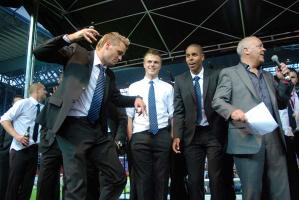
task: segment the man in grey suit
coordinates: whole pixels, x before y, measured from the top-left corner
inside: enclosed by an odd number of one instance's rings
[[[284,79],[289,70],[283,62],[276,71],[276,75],[280,79],[279,83],[275,82],[273,76],[268,72],[261,69],[264,59],[265,48],[259,38],[252,36],[243,39],[238,43],[237,52],[240,57],[241,61],[238,65],[223,69],[219,76],[219,81],[212,104],[212,107],[229,122],[228,133],[228,140],[227,153],[233,154],[238,173],[242,184],[243,200],[259,200],[266,192],[270,200],[289,200],[290,198],[288,178],[285,153],[286,147],[279,116],[278,109],[286,108],[292,88],[290,82]],[[247,128],[245,113],[257,105],[263,101],[266,106],[279,126],[273,131],[262,136],[257,134],[252,130]]]

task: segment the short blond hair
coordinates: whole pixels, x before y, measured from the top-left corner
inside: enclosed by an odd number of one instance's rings
[[[37,91],[38,89],[43,88],[44,88],[44,85],[43,84],[38,82],[39,83],[34,83],[30,85],[29,92],[29,94],[31,94]]]
[[[130,44],[130,43],[129,39],[125,37],[117,32],[111,32],[106,34],[99,40],[99,42],[97,44],[97,48],[102,48],[106,42],[110,41],[111,43],[115,44],[119,44],[120,42],[124,44],[127,49]]]
[[[160,57],[161,60],[161,56],[160,52],[154,49],[150,49],[152,48],[148,49],[146,53],[144,55],[144,59],[147,55],[151,54],[149,55],[154,55]]]

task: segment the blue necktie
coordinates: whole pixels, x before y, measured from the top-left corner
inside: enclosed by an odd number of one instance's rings
[[[156,134],[157,133],[159,129],[158,128],[157,115],[156,108],[155,93],[152,79],[149,83],[150,83],[148,98],[148,102],[149,106],[148,111],[149,109],[149,119],[150,127],[149,131],[154,134]]]
[[[196,96],[197,104],[197,124],[199,125],[202,119],[202,111],[201,98],[202,94],[201,96],[201,90],[199,82],[200,77],[196,76],[192,79],[195,81],[194,88]]]
[[[94,92],[92,100],[87,117],[88,119],[91,123],[95,123],[98,120],[102,102],[103,98],[104,90],[105,78],[104,73],[105,75],[105,69],[100,65],[98,65],[98,66],[100,70],[98,78]]]
[[[33,137],[32,138],[35,143],[37,140],[38,134],[39,124],[37,123],[35,123],[33,133]],[[40,104],[37,104],[36,107],[37,107],[36,118],[39,114],[40,112]]]

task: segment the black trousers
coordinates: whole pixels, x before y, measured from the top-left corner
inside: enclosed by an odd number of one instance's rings
[[[1,131],[0,132],[0,199],[4,199],[5,197],[8,182],[9,170],[9,151],[11,143],[13,138],[7,133],[3,130]]]
[[[6,196],[5,200],[29,200],[30,198],[34,182],[37,167],[38,149],[37,145],[32,145],[22,150],[16,151],[13,148],[10,152],[10,168],[9,179],[7,187]]]
[[[168,192],[169,168],[169,153],[171,142],[171,137],[167,127],[158,131],[158,132],[155,136],[147,131],[136,133],[134,133],[130,142],[133,168],[134,172],[135,183],[137,195],[137,200],[166,200]]]
[[[60,198],[60,170],[62,166],[62,155],[60,150],[56,141],[49,147],[49,149],[48,150],[42,153],[40,161],[40,167],[37,185],[37,194],[36,199],[39,200],[59,200]]]
[[[295,137],[291,137],[285,136],[286,143],[287,145],[287,150],[288,148],[286,155],[288,172],[289,180],[289,184],[290,190],[291,200],[298,200],[299,198],[299,171],[297,163],[295,148],[296,148],[294,138]]]
[[[223,175],[223,161],[224,151],[223,147],[212,133],[208,127],[197,127],[193,140],[190,145],[184,147],[184,157],[185,157],[188,176],[188,188],[190,200],[204,200],[204,193],[205,195],[204,186],[204,174],[205,162],[206,156],[208,161],[208,169],[209,181],[211,196],[211,200],[216,200],[225,199],[225,195]]]
[[[181,154],[176,154],[174,151],[170,150],[170,176],[171,180],[170,187],[170,199],[173,200],[187,200],[188,198],[187,183],[186,179],[187,177],[187,173],[184,156]]]
[[[63,157],[64,170],[66,179],[66,187],[65,200],[82,200],[87,198],[87,160],[90,160],[100,172],[104,173],[109,187],[104,188],[101,192],[100,200],[114,200],[118,199],[126,183],[126,179],[124,170],[118,158],[115,147],[112,141],[103,133],[99,124],[95,125],[91,125],[86,119],[79,119],[71,117],[67,117],[57,135],[57,141],[61,150]]]

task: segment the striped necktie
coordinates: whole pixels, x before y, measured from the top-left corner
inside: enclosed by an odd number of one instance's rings
[[[200,85],[199,82],[200,78],[199,76],[195,76],[193,79],[195,82],[194,86],[194,90],[196,95],[197,105],[197,125],[199,125],[202,119],[202,111],[201,98],[202,98]]]
[[[103,66],[99,65],[98,66],[100,70],[96,85],[96,88],[95,88],[92,100],[88,113],[87,118],[91,123],[95,123],[98,120],[102,102],[103,100],[104,91],[105,77],[105,70]]]
[[[159,129],[158,128],[157,116],[156,105],[155,96],[155,92],[153,84],[154,83],[152,80],[148,82],[150,83],[148,98],[149,110],[149,119],[150,127],[149,131],[154,134],[156,134],[157,133]]]

